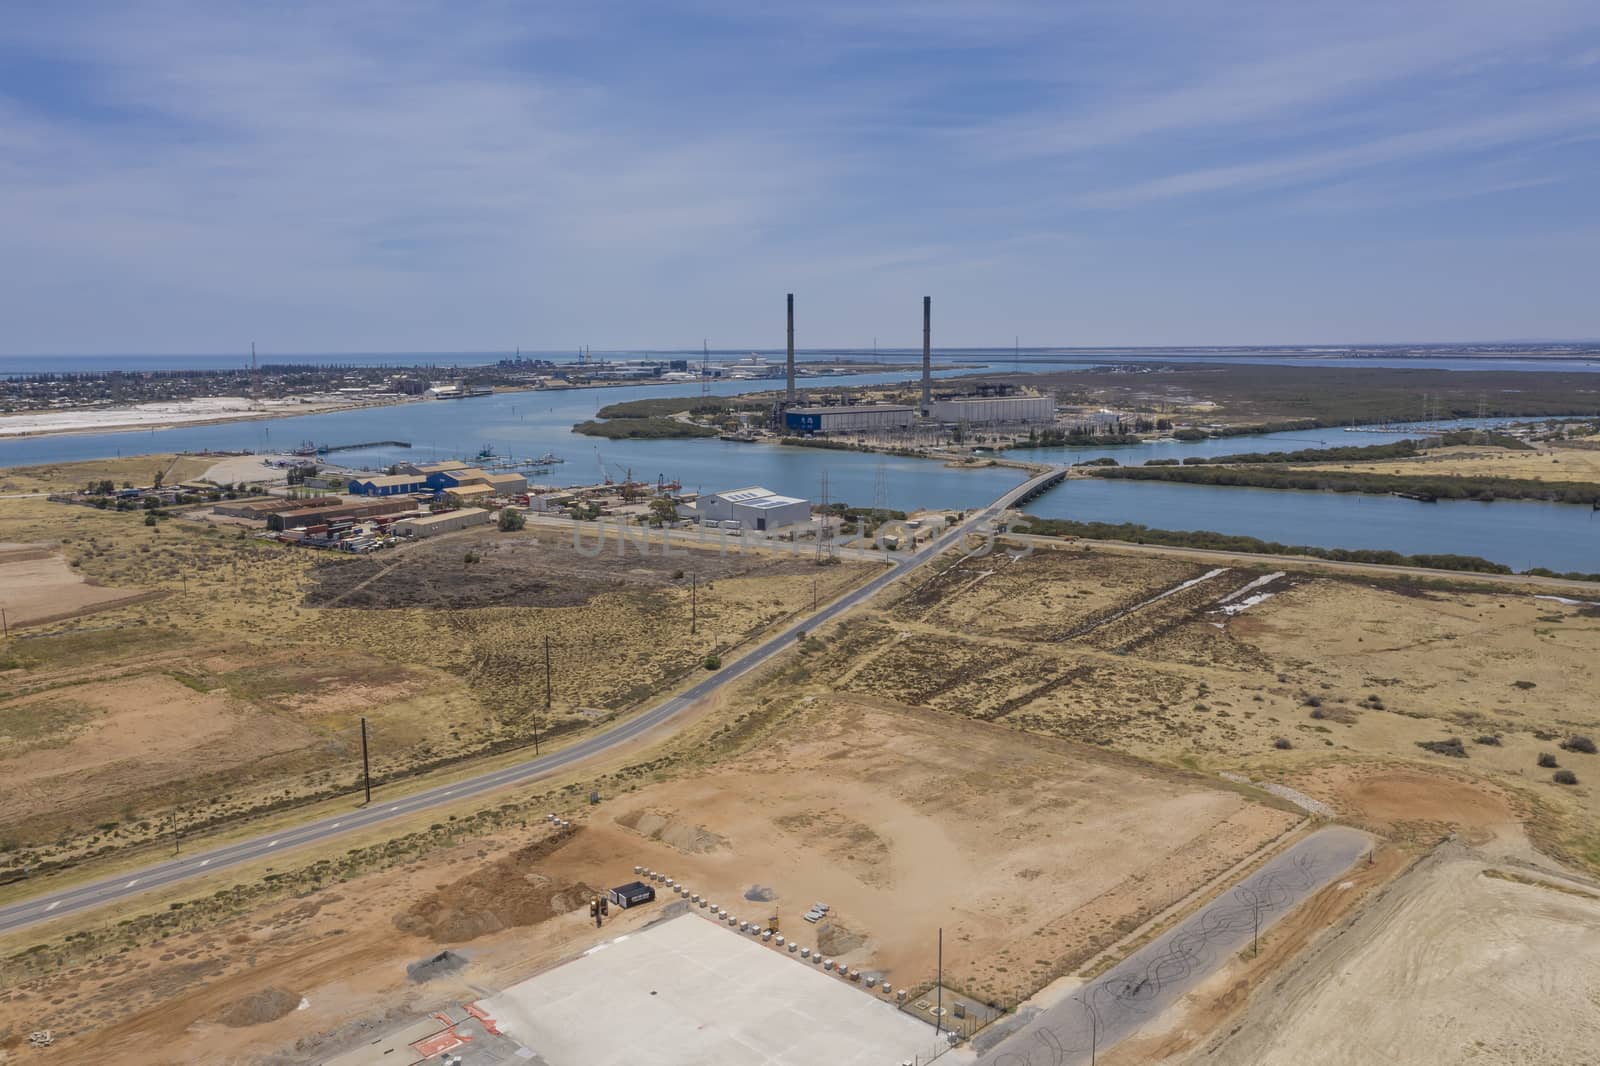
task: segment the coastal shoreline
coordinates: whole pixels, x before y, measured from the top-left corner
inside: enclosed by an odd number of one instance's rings
[[[51,427],[8,432],[7,421],[25,418],[40,412],[19,412],[0,416],[0,446],[9,441],[65,436],[156,431],[250,421],[267,421],[364,409],[386,407],[418,402],[420,398],[398,397],[393,399],[355,403],[308,404],[300,410],[254,410],[220,413],[208,417],[174,418],[145,422],[109,422],[104,424]],[[128,407],[101,410],[134,412],[138,408]]]
[[[242,410],[192,418],[170,418],[141,422],[107,422],[102,424],[33,428],[10,432],[7,423],[47,414],[71,415],[74,411],[110,414],[114,412],[138,413],[139,405],[111,408],[88,407],[55,411],[21,411],[0,415],[0,446],[9,441],[87,434],[150,432],[249,421],[264,421],[424,402],[424,397],[397,396],[389,399],[344,403],[309,403],[299,410]],[[490,395],[514,393],[564,392],[646,386],[683,386],[690,383],[675,381],[612,382],[608,381],[556,386],[497,386]],[[848,366],[833,368],[830,372],[844,375],[899,372],[914,373],[917,367],[895,365],[886,367]],[[170,401],[174,404],[202,402],[206,399],[236,399],[219,397],[188,401]],[[782,389],[782,378],[774,378],[776,392]],[[748,379],[751,384],[769,379]]]

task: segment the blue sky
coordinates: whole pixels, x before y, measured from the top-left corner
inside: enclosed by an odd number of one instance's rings
[[[934,296],[936,344],[1115,345],[1298,343],[1600,337],[1600,5],[1593,2],[1182,2],[1178,0],[607,3],[19,3],[0,24],[0,353],[124,352],[292,352],[684,347],[782,346],[784,292],[796,292],[801,346],[919,345],[921,295]]]

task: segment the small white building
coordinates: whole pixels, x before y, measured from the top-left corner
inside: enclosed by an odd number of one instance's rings
[[[811,519],[811,508],[807,500],[779,495],[763,487],[753,486],[704,496],[695,503],[695,515],[700,522],[738,523],[738,528],[763,532],[809,523]]]

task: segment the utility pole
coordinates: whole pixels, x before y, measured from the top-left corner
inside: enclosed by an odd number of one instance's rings
[[[368,743],[367,719],[363,716],[360,720],[361,729],[364,786],[365,794],[365,804],[370,805],[371,799],[370,769]]]
[[[813,576],[813,612],[816,612],[818,605],[818,587],[817,578]]]
[[[1253,934],[1252,957],[1259,957],[1259,951],[1260,904],[1258,900],[1252,904],[1253,920]]]
[[[1090,1018],[1091,1026],[1091,1066],[1095,1066],[1097,1055],[1098,1033],[1098,1018],[1093,1006],[1085,996],[1074,996],[1073,999],[1083,1005]]]
[[[544,638],[545,692],[544,714],[549,716],[552,706],[552,681],[550,643],[550,639],[547,634]],[[539,755],[540,748],[538,716],[535,716],[534,727],[534,737],[536,756]]]
[[[691,571],[691,635],[697,634],[697,571]]]
[[[935,1012],[936,1026],[936,1035],[942,1033],[942,926],[938,932],[938,964],[937,968],[938,980],[936,987],[936,1008]]]
[[[177,824],[175,811],[169,813],[169,818],[172,829],[174,846],[174,856],[179,855],[179,833]]]
[[[0,629],[3,629],[3,636],[7,638],[9,637],[9,629],[4,608],[0,608]]]

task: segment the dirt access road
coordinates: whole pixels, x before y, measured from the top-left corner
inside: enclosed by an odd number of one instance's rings
[[[828,606],[782,629],[736,662],[648,710],[559,751],[445,786],[437,786],[391,802],[380,802],[342,816],[321,819],[289,831],[253,838],[186,858],[163,863],[0,908],[0,932],[6,932],[66,914],[83,911],[222,869],[277,855],[292,848],[319,841],[516,784],[527,783],[629,743],[668,725],[696,703],[795,644],[797,633],[813,629],[850,612],[899,579],[928,563],[968,534],[992,529],[994,520],[1018,500],[1060,474],[1053,470],[1024,482],[903,560],[901,566],[886,572]]]
[[[1097,1050],[1107,1048],[1138,1030],[1227,961],[1236,952],[1250,944],[1253,936],[1351,867],[1375,843],[1369,835],[1343,826],[1317,831],[1274,858],[1259,871],[1129,957],[1080,992],[1041,1011],[1023,1006],[1012,1023],[1003,1023],[978,1038],[979,1066],[1063,1066],[1090,1061]]]

